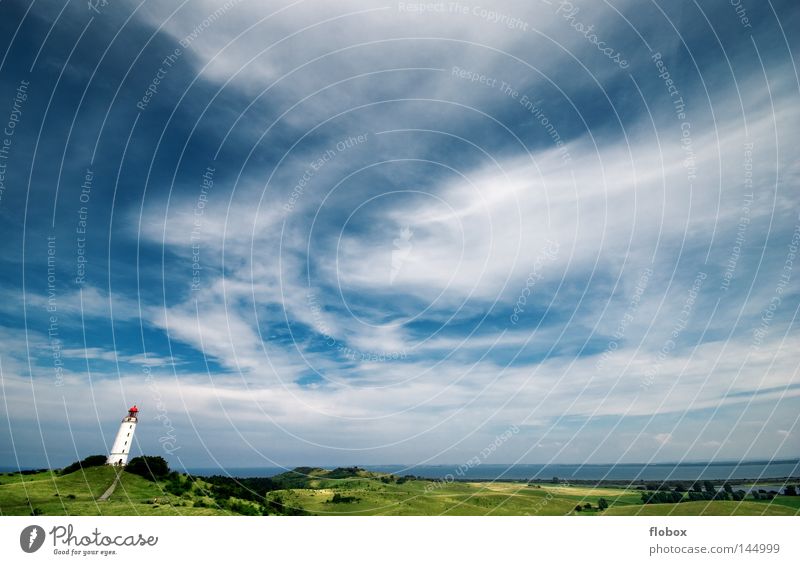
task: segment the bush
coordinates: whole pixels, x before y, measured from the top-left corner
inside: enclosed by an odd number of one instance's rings
[[[607,509],[609,505],[606,499],[601,497],[598,501],[598,507],[601,511]]]
[[[228,504],[228,509],[237,514],[253,516],[261,515],[262,513],[261,506],[257,507],[252,504],[235,500],[231,500]]]
[[[688,497],[690,501],[697,501],[710,500],[713,495],[706,492],[693,491],[688,492]]]
[[[683,501],[683,494],[679,492],[669,491],[657,491],[655,492],[646,492],[641,494],[642,501],[644,504],[657,503],[679,503]],[[689,494],[689,500],[708,499],[713,495],[706,493],[700,493],[692,491]]]
[[[190,480],[181,480],[181,476],[173,473],[170,477],[164,488],[169,493],[177,496],[181,496],[188,492],[192,488],[192,484]]]
[[[258,503],[263,503],[265,494],[274,490],[280,490],[280,485],[269,478],[235,478],[224,476],[215,475],[210,477],[204,477],[203,481],[210,483],[210,494],[216,499],[224,501],[232,497]]]
[[[153,481],[166,477],[170,472],[168,464],[164,458],[160,456],[142,456],[131,459],[125,467],[125,471],[134,474],[144,477],[146,479]]]
[[[62,469],[60,472],[61,475],[65,475],[83,469],[105,465],[108,457],[104,455],[92,455],[81,461],[75,462]]]

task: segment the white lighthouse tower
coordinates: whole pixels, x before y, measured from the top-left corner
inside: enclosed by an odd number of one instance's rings
[[[129,409],[128,414],[122,421],[110,454],[107,460],[107,464],[111,465],[120,466],[126,465],[129,455],[136,426],[138,422],[138,409],[135,404]]]

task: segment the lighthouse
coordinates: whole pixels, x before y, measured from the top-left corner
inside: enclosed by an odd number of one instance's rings
[[[122,421],[110,454],[107,460],[107,464],[111,465],[120,466],[126,465],[129,455],[134,433],[138,419],[138,409],[135,404],[129,409],[128,414]]]

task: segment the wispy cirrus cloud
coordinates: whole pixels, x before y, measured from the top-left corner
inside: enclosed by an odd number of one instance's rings
[[[493,11],[522,22],[514,29],[487,12],[415,14],[396,4],[295,2],[262,4],[194,1],[180,7],[145,4],[131,18],[134,44],[153,38],[119,86],[130,108],[109,113],[115,137],[132,136],[127,158],[101,151],[97,166],[117,165],[126,174],[100,174],[90,224],[102,242],[91,263],[97,278],[79,291],[59,275],[58,300],[61,325],[91,327],[90,332],[64,332],[63,356],[97,368],[93,397],[105,407],[121,394],[157,403],[143,366],[158,374],[158,393],[187,446],[185,461],[201,463],[224,454],[229,461],[375,463],[457,460],[511,424],[523,429],[502,451],[503,461],[600,461],[791,455],[797,402],[793,273],[784,271],[797,224],[796,163],[797,84],[790,51],[764,38],[778,36],[767,14],[755,19],[753,46],[737,37],[722,6],[708,12],[717,35],[694,25],[702,16],[669,7],[579,5],[579,18],[624,56],[630,67],[620,68],[574,27],[555,3],[499,3]],[[64,389],[47,390],[46,294],[28,289],[29,338],[42,346],[29,369],[14,340],[3,354],[5,393],[17,406],[79,404],[88,376],[77,365],[66,367]],[[183,50],[144,112],[132,110],[164,56],[184,39]],[[60,269],[70,270],[75,211],[66,203],[57,230]],[[658,51],[686,105],[681,113],[653,56]],[[91,76],[91,64],[76,59],[74,77]],[[9,319],[22,324],[17,307],[6,304]],[[16,407],[12,419],[27,422],[31,415]],[[134,6],[121,3],[108,25]],[[213,188],[202,181],[212,167]],[[668,16],[682,35],[669,32]],[[74,28],[78,13],[64,18]]]

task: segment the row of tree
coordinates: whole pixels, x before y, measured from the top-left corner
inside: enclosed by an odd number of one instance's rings
[[[677,503],[690,501],[717,500],[726,500],[739,501],[744,500],[747,494],[745,491],[740,489],[735,491],[728,485],[723,485],[723,490],[717,490],[710,489],[702,490],[690,490],[686,494],[676,489],[671,491],[665,490],[649,491],[641,493],[641,497],[644,504],[659,503]],[[762,489],[750,491],[754,500],[771,500],[779,493],[775,491],[768,491]],[[784,495],[789,496],[798,496],[798,491],[796,486],[788,486],[784,488]]]

